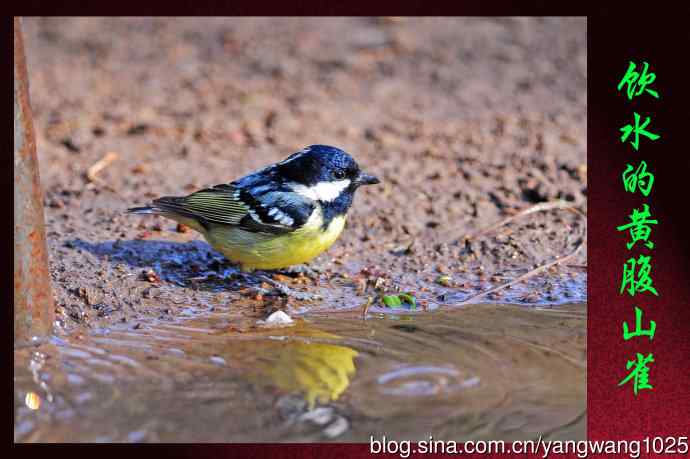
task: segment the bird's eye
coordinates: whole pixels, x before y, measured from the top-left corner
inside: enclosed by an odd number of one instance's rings
[[[334,172],[334,177],[339,180],[345,178],[346,174],[346,173],[344,170],[340,169],[336,169]]]

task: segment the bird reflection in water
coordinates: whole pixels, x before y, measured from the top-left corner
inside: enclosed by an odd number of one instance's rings
[[[356,370],[354,362],[354,358],[358,355],[357,351],[345,346],[323,343],[311,343],[294,341],[279,347],[270,362],[263,361],[259,365],[260,372],[268,376],[274,384],[286,391],[298,391],[302,392],[311,409],[318,403],[325,404],[335,400],[346,390]]]
[[[284,334],[276,336],[275,331],[261,331],[257,333],[259,339],[242,340],[225,350],[232,352],[233,356],[226,356],[228,361],[233,361],[246,369],[248,376],[258,384],[269,384],[286,392],[299,393],[311,409],[317,404],[327,404],[338,399],[347,389],[356,372],[355,359],[358,355],[357,351],[339,342],[339,336],[297,323],[296,327],[284,330]]]

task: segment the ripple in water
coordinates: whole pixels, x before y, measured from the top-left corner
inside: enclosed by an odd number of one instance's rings
[[[478,385],[480,380],[477,376],[461,380],[461,374],[459,370],[449,367],[423,366],[404,366],[380,375],[377,379],[380,392],[387,395],[406,397],[412,397],[429,396],[454,392]]]

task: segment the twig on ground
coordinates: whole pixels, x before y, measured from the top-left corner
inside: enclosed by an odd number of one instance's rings
[[[586,265],[576,264],[569,264],[564,266],[576,269],[582,269],[586,270],[587,268],[587,266]]]
[[[469,240],[485,234],[497,228],[505,225],[519,218],[536,212],[560,209],[573,211],[581,216],[586,217],[583,213],[575,208],[572,204],[565,201],[560,200],[556,201],[539,203],[518,212],[487,227],[481,229],[471,234],[464,237],[463,240]]]
[[[471,296],[459,302],[449,303],[445,305],[461,305],[466,304],[476,299],[503,289],[525,280],[556,265],[567,261],[575,257],[584,244],[586,235],[586,220],[585,223],[582,234],[575,249],[567,255],[563,257],[558,257],[554,260],[544,264],[508,282]],[[516,219],[535,212],[557,209],[569,210],[584,219],[586,219],[586,215],[582,212],[570,204],[564,201],[555,201],[537,204],[504,219],[486,228],[484,228],[464,238],[465,241],[483,235]]]
[[[117,191],[98,177],[98,174],[119,158],[118,153],[112,151],[107,153],[100,159],[90,167],[88,169],[86,173],[86,177],[90,183],[103,187],[117,194]]]

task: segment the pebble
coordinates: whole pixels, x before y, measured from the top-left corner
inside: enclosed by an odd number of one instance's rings
[[[323,434],[328,438],[333,438],[337,437],[341,435],[347,431],[349,427],[349,423],[344,417],[340,417],[325,429],[323,430]]]
[[[226,365],[226,360],[223,358],[219,356],[213,356],[209,357],[209,359],[211,362],[217,365],[223,366]]]
[[[261,320],[256,323],[271,326],[280,326],[291,325],[295,322],[289,315],[282,311],[275,311],[264,320]]]
[[[318,425],[324,425],[328,423],[333,419],[334,411],[331,407],[317,407],[301,415],[299,419],[301,421],[310,421]]]

